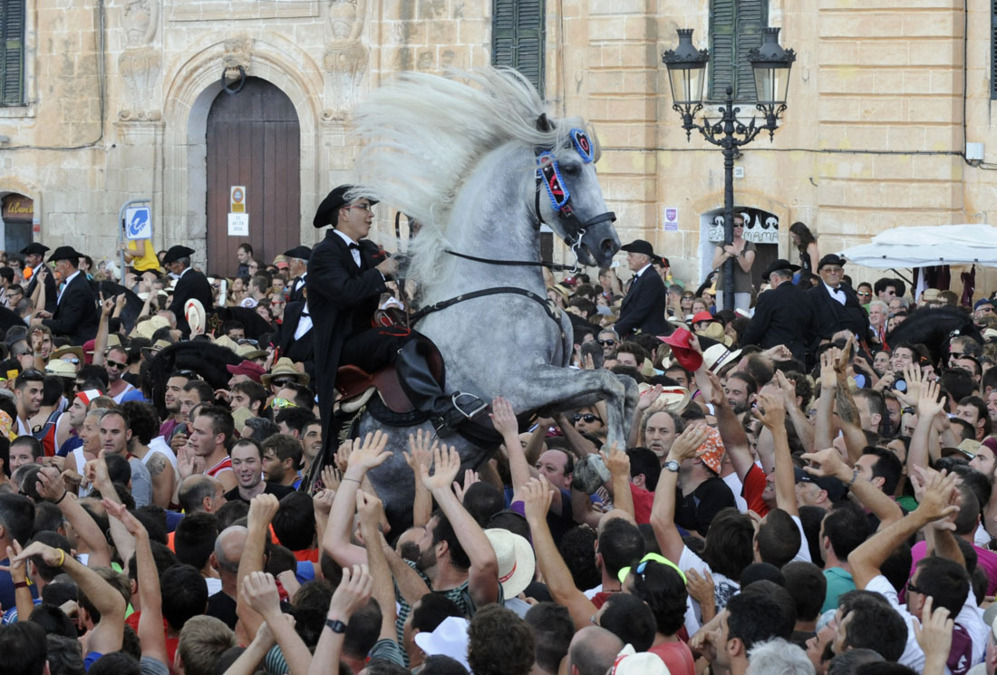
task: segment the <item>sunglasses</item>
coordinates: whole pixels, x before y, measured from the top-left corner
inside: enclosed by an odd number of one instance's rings
[[[125,363],[118,362],[108,359],[106,361],[107,366],[115,368],[121,370],[125,369],[128,365]]]
[[[607,339],[603,340],[602,339],[595,341],[601,346],[613,346],[616,344],[616,340],[612,339]]]
[[[585,422],[590,424],[596,421],[602,422],[601,418],[593,414],[589,413],[590,414],[577,414],[573,415],[573,419],[576,423],[582,420]]]
[[[276,410],[287,408],[298,407],[295,403],[284,398],[274,398],[271,403],[271,407]]]
[[[906,587],[907,592],[915,592],[924,595],[926,594],[924,590],[915,585],[912,580],[908,580]]]
[[[284,387],[296,383],[296,381],[292,378],[282,378],[278,379],[271,380],[271,384],[279,387]]]

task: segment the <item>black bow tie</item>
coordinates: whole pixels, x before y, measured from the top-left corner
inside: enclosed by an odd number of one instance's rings
[[[348,248],[352,250],[353,249],[359,250],[360,248],[358,244],[354,243],[349,243],[348,246]]]

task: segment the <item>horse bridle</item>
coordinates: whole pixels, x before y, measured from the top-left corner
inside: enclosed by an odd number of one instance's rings
[[[616,218],[615,213],[611,211],[597,215],[586,221],[581,221],[572,208],[570,191],[562,179],[558,163],[553,153],[553,148],[539,148],[535,150],[537,164],[536,177],[535,208],[538,224],[544,223],[540,207],[541,184],[545,187],[553,209],[566,221],[564,239],[574,253],[577,262],[582,239],[589,227],[608,221],[615,222]],[[568,134],[584,164],[594,162],[594,154],[592,144],[586,132],[579,128],[572,128]]]

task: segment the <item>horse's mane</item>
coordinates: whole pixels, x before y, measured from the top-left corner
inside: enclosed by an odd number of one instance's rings
[[[482,157],[508,142],[519,142],[526,147],[555,146],[568,129],[538,130],[536,121],[544,111],[543,103],[533,86],[514,70],[485,68],[471,72],[453,73],[447,78],[415,72],[404,73],[376,91],[355,112],[353,133],[365,146],[357,161],[359,187],[354,197],[365,196],[385,203],[422,223],[422,230],[410,244],[413,255],[411,279],[435,279],[438,253],[447,247],[453,205],[464,184]]]
[[[930,309],[920,309],[912,313],[909,317],[886,336],[887,342],[893,348],[902,343],[924,344],[928,349],[936,362],[943,354],[952,331],[959,330],[961,335],[970,336],[982,343],[982,338],[978,328],[974,324],[971,316],[964,308],[947,306]]]

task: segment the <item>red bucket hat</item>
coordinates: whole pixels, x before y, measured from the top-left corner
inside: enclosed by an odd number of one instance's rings
[[[675,359],[682,367],[691,372],[694,372],[702,366],[703,358],[701,354],[691,347],[692,342],[695,338],[689,330],[683,327],[678,327],[670,336],[658,336],[660,340],[671,347],[672,354]]]

